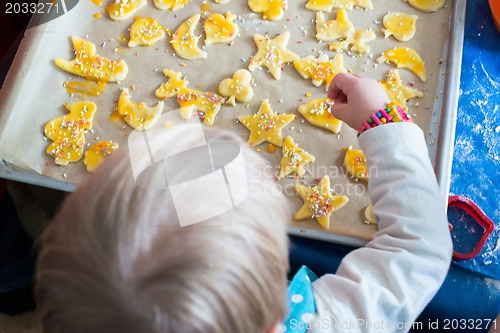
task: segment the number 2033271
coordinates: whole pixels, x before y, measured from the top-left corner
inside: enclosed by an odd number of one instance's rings
[[[59,3],[56,1],[49,1],[45,2],[41,1],[40,2],[34,1],[33,2],[27,1],[24,2],[21,1],[17,2],[5,2],[4,11],[5,9],[5,14],[49,14],[52,12],[59,13]]]

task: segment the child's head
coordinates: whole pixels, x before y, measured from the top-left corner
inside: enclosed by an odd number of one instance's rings
[[[261,157],[235,136],[219,129],[205,128],[206,142],[223,141],[239,144],[244,159],[249,191],[245,199],[234,208],[209,220],[184,227],[180,227],[170,190],[153,188],[163,168],[158,168],[142,179],[141,186],[137,186],[132,172],[130,158],[147,158],[148,151],[130,157],[126,146],[113,155],[67,199],[61,210],[44,234],[38,265],[36,293],[39,311],[45,332],[53,333],[130,332],[223,333],[266,333],[285,316],[287,257],[286,225],[290,215],[284,198],[264,170],[268,166]],[[168,128],[168,134],[162,147],[167,150],[181,141],[191,140],[190,125]],[[184,165],[179,173],[181,177],[197,172],[198,164],[194,161]],[[191,202],[192,210],[207,210],[206,202]]]

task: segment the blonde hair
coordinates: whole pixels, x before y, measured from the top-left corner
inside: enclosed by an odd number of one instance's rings
[[[206,141],[230,141],[240,146],[250,187],[247,197],[233,209],[210,220],[180,228],[169,191],[153,188],[157,174],[142,180],[142,186],[136,186],[130,164],[129,151],[124,146],[112,156],[71,195],[67,198],[61,210],[43,234],[37,272],[36,299],[43,328],[48,333],[138,332],[215,333],[264,333],[286,314],[286,274],[288,267],[286,225],[290,215],[283,195],[276,189],[276,185],[266,172],[267,164],[260,156],[234,135],[219,129],[206,128],[205,133]],[[189,127],[170,129],[169,138],[163,147],[167,149],[181,140],[191,140]],[[187,174],[197,169],[196,163],[189,163],[181,171]],[[192,209],[205,209],[203,202],[193,202]]]

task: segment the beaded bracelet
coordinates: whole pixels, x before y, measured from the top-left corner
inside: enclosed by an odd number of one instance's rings
[[[402,106],[393,101],[389,103],[385,109],[382,109],[375,113],[371,114],[369,118],[365,122],[364,120],[362,124],[358,130],[358,136],[364,132],[369,129],[386,123],[397,122],[413,122],[409,114],[406,109]]]

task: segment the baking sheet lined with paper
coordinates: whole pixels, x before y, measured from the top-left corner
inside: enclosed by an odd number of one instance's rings
[[[62,166],[56,165],[53,158],[45,153],[51,140],[44,139],[43,128],[48,122],[65,114],[65,104],[85,100],[97,104],[92,129],[85,133],[86,147],[100,141],[112,140],[123,147],[132,129],[121,119],[113,119],[113,113],[123,88],[127,88],[132,101],[152,106],[160,102],[154,93],[167,79],[162,71],[167,68],[180,73],[189,82],[188,87],[195,90],[217,93],[219,82],[232,77],[238,69],[249,69],[250,59],[258,52],[253,36],[257,34],[273,39],[287,32],[291,35],[286,48],[300,57],[328,55],[329,60],[340,54],[346,70],[383,80],[394,65],[375,61],[385,51],[395,47],[414,48],[423,59],[427,73],[426,83],[408,69],[399,69],[402,83],[423,93],[423,97],[413,99],[407,103],[415,122],[428,134],[431,149],[438,139],[441,108],[436,101],[442,99],[442,81],[445,74],[443,61],[449,32],[450,8],[445,7],[434,13],[424,13],[413,8],[404,1],[385,2],[373,0],[373,10],[354,9],[345,11],[356,30],[372,30],[376,38],[365,43],[371,50],[362,56],[350,51],[333,52],[329,50],[327,42],[319,42],[315,37],[317,12],[305,9],[306,1],[290,1],[283,17],[277,21],[262,20],[262,15],[251,11],[245,1],[233,1],[222,5],[211,1],[192,1],[176,11],[161,11],[149,2],[134,15],[144,18],[155,18],[167,31],[167,36],[152,47],[128,47],[130,27],[134,21],[132,17],[119,22],[110,20],[104,9],[105,5],[97,6],[89,0],[81,0],[73,10],[52,21],[28,30],[0,94],[0,157],[13,169],[22,169],[60,181],[78,184],[88,173],[82,161]],[[366,183],[350,177],[342,165],[347,147],[358,148],[355,131],[343,124],[339,134],[311,125],[298,111],[298,107],[313,100],[326,97],[325,85],[315,87],[310,80],[303,79],[291,64],[281,66],[281,79],[277,80],[265,69],[252,71],[254,97],[249,102],[222,105],[213,126],[228,129],[247,139],[249,132],[236,118],[256,113],[264,100],[268,101],[270,108],[278,114],[295,114],[295,119],[282,130],[283,137],[290,135],[298,146],[315,156],[314,163],[307,165],[308,172],[302,177],[286,177],[278,181],[288,197],[292,210],[296,211],[303,205],[293,186],[298,183],[313,185],[326,175],[330,176],[332,190],[337,195],[346,195],[350,202],[332,214],[330,230],[322,229],[315,220],[290,223],[295,231],[306,236],[331,239],[339,235],[371,240],[377,226],[364,224],[364,211],[369,202]],[[64,82],[84,82],[82,78],[63,71],[53,63],[56,58],[71,60],[74,56],[70,36],[77,36],[96,45],[96,54],[111,59],[124,59],[129,69],[126,78],[116,83],[108,82],[99,96],[69,94],[64,86]],[[189,60],[178,57],[170,42],[170,37],[180,25],[195,14],[201,14],[199,23],[193,34],[202,36],[197,44],[207,55],[207,59]],[[225,15],[229,11],[236,16],[240,34],[230,45],[216,44],[204,46],[203,24],[211,12]],[[390,11],[397,11],[418,16],[416,34],[409,42],[400,42],[392,37],[384,38],[382,19]],[[264,143],[254,148],[267,159],[278,175],[278,167],[281,157],[281,149]],[[175,98],[165,98],[163,112],[178,112],[179,106]],[[327,21],[334,20],[339,11],[335,9],[330,13],[323,13]]]

